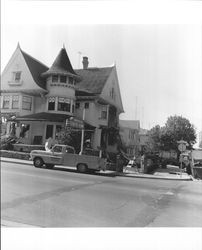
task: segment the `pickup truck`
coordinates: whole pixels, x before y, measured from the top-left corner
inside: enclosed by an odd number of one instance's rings
[[[33,161],[34,165],[36,168],[40,168],[44,167],[50,169],[51,169],[56,165],[60,165],[72,167],[76,167],[78,171],[83,173],[89,171],[87,170],[92,170],[97,171],[106,169],[106,159],[95,156],[85,155],[80,155],[76,154],[74,148],[70,146],[67,145],[55,144],[51,150],[50,151],[38,150],[32,150],[30,154],[30,156]]]

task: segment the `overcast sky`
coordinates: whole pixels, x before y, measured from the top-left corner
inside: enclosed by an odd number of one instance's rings
[[[19,40],[22,49],[48,66],[51,65],[64,43],[71,61],[74,68],[81,67],[82,63],[79,59],[79,52],[89,57],[89,67],[104,67],[116,63],[123,104],[125,113],[121,115],[121,119],[139,119],[143,128],[150,128],[157,124],[164,125],[168,116],[173,115],[181,115],[187,118],[195,125],[198,130],[202,130],[202,81],[201,76],[202,58],[201,23],[191,24],[165,24],[161,23],[157,24],[135,22],[118,24],[114,22],[104,23],[91,21],[96,19],[96,12],[99,17],[99,7],[92,13],[93,8],[84,8],[82,4],[78,5],[62,3],[55,5],[49,3],[31,2],[27,3],[23,2],[10,1],[3,4],[2,21],[2,70],[14,51]],[[105,18],[104,8],[100,8],[103,18]]]

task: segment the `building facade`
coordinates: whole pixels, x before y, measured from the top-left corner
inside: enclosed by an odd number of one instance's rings
[[[22,143],[39,145],[44,144],[47,138],[51,137],[57,140],[57,135],[64,127],[68,121],[71,127],[78,131],[84,128],[86,134],[88,133],[92,149],[97,149],[101,147],[116,153],[117,147],[115,142],[111,141],[110,133],[118,129],[119,114],[123,112],[123,108],[116,69],[116,67],[92,68],[88,68],[88,57],[83,57],[83,69],[73,69],[65,48],[61,49],[58,55],[50,68],[45,65],[22,50],[18,44],[17,48],[9,61],[2,74],[1,95],[1,120],[2,124],[7,126],[5,130],[0,132],[7,134],[14,132],[16,137],[20,139]]]

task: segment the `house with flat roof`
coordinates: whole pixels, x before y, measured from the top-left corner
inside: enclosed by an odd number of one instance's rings
[[[74,129],[79,131],[83,128],[88,135],[92,149],[103,148],[111,152],[117,152],[116,134],[119,128],[119,114],[123,112],[123,108],[117,73],[116,66],[98,68],[88,67],[89,62],[87,57],[83,57],[83,69],[73,69],[69,58],[66,49],[62,48],[50,68],[39,61],[22,50],[19,44],[2,73],[1,94],[1,120],[2,124],[6,124],[7,128],[5,133],[8,134],[13,130],[17,138],[21,138],[21,142],[28,144],[43,145],[49,136],[56,140],[58,134],[64,127],[67,122]]]

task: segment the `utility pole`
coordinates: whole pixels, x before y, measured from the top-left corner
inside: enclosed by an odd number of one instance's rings
[[[84,137],[84,131],[85,133],[84,128],[85,113],[85,108],[84,106],[83,113],[83,125],[81,137],[81,147],[79,155],[82,155],[83,151]]]
[[[137,101],[137,95],[135,98],[135,120],[137,120],[137,103],[138,99]]]
[[[142,129],[144,126],[144,107],[142,107]]]

